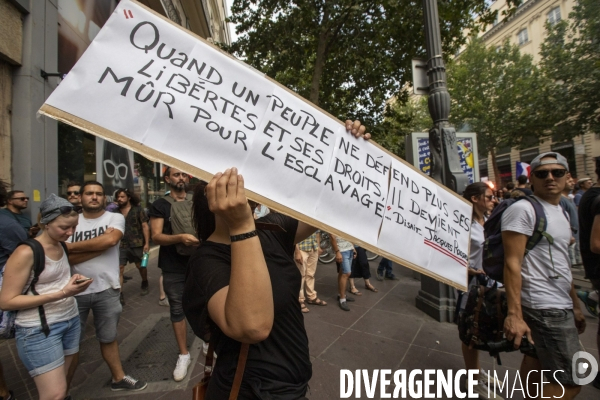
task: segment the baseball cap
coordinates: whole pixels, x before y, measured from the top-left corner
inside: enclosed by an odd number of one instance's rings
[[[552,164],[558,164],[564,167],[568,172],[569,168],[568,163],[566,158],[560,154],[555,152],[547,152],[539,155],[530,163],[531,171],[532,172],[539,167],[543,165]],[[546,160],[542,161],[542,158],[553,157],[556,159],[554,160]]]

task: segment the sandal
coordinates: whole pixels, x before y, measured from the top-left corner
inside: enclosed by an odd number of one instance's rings
[[[377,291],[378,293],[378,289],[376,289],[373,285],[365,285],[365,289],[369,290],[376,293]]]
[[[304,313],[308,313],[310,311],[303,302],[300,303],[301,307],[301,312]]]
[[[363,294],[359,291],[354,287],[355,288],[350,288],[349,287],[348,292],[356,296],[360,296]]]
[[[327,304],[326,302],[318,298],[317,298],[313,300],[308,299],[305,301],[309,304],[321,306],[326,306]]]

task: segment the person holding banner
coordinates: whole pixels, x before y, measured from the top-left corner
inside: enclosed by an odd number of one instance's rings
[[[295,245],[315,232],[316,228],[280,213],[271,213],[260,221],[273,228],[258,230],[245,194],[244,179],[234,167],[222,173],[217,173],[205,188],[196,187],[193,200],[193,216],[198,235],[203,240],[199,250],[190,257],[183,299],[185,314],[196,335],[213,345],[218,359],[207,388],[206,399],[229,399],[237,369],[242,347],[248,350],[238,399],[260,399],[264,398],[287,400],[304,399],[312,373],[306,332],[298,298],[301,276],[294,261]],[[347,121],[346,127],[359,137],[365,130],[358,122]]]

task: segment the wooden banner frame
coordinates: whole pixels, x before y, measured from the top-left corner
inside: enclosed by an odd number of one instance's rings
[[[211,180],[213,175],[199,168],[167,155],[126,137],[52,106],[45,104],[37,111],[41,114],[67,124],[136,152],[153,161],[162,163],[176,168],[207,182]],[[330,226],[252,191],[246,189],[247,197],[252,200],[265,205],[277,211],[322,230],[344,238],[353,243],[413,270],[461,290],[466,291],[468,284],[468,275],[465,267],[465,284],[462,286],[429,270],[410,262]],[[177,24],[135,0],[130,1],[187,34],[192,36],[231,59],[242,64],[248,68],[254,69],[201,37]],[[472,207],[470,202],[426,175],[410,164],[373,141],[369,141],[374,145],[407,167],[419,173],[419,175],[428,179],[439,188],[448,192]],[[286,87],[264,74],[260,73],[266,79],[304,102],[309,102]],[[319,107],[310,103],[311,107],[317,109],[334,120],[339,121],[338,119]],[[340,121],[340,125],[346,125]]]

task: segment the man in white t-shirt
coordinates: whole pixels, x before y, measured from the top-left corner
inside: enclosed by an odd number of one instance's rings
[[[581,389],[574,380],[572,357],[581,350],[578,337],[585,329],[585,318],[582,313],[572,281],[568,249],[571,238],[570,222],[559,203],[566,182],[568,170],[567,160],[560,154],[551,152],[541,154],[532,161],[530,178],[535,198],[542,205],[547,222],[547,227],[540,242],[525,255],[527,241],[534,231],[536,218],[533,206],[527,201],[520,201],[509,207],[502,216],[502,233],[505,255],[504,276],[508,302],[508,315],[505,320],[504,329],[507,339],[513,341],[515,348],[519,347],[524,335],[535,347],[535,351],[526,353],[521,366],[521,376],[527,376],[531,394],[543,383],[543,397],[564,398],[573,399]],[[546,371],[544,380],[541,375],[542,370]],[[538,371],[529,376],[528,371]]]
[[[122,308],[120,301],[119,258],[119,244],[125,229],[125,220],[122,214],[106,212],[103,205],[104,191],[102,184],[94,181],[87,181],[81,188],[81,197],[83,213],[79,215],[79,223],[68,244],[69,256],[72,272],[82,274],[93,279],[91,285],[83,292],[76,296],[83,333],[90,310],[93,314],[96,336],[100,344],[102,355],[112,374],[111,391],[123,390],[135,391],[142,390],[147,386],[146,382],[136,380],[124,373],[121,363],[117,339],[117,327]]]

